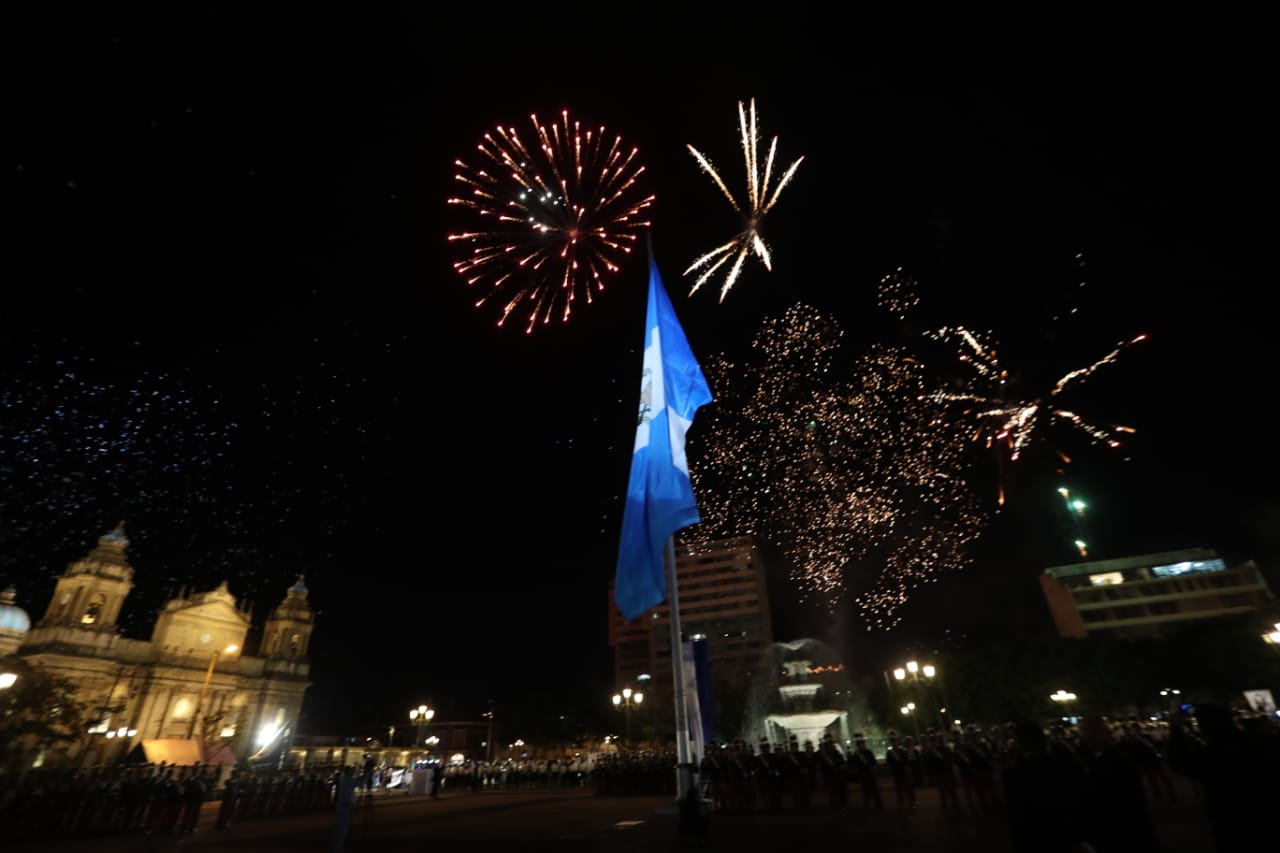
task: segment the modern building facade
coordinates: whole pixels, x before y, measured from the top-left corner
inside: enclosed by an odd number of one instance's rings
[[[62,745],[57,753],[40,757],[43,763],[99,763],[116,759],[142,745],[150,758],[166,742],[197,741],[201,748],[169,751],[170,756],[200,754],[204,760],[223,747],[236,757],[244,757],[295,729],[309,678],[308,649],[315,621],[301,576],[265,620],[258,649],[249,649],[251,618],[224,584],[210,591],[182,595],[165,603],[157,618],[149,641],[122,637],[117,623],[133,583],[134,570],[127,558],[128,541],[121,525],[98,539],[97,545],[87,556],[71,563],[57,582],[43,619],[18,637],[8,635],[1,652],[31,667],[63,678],[75,685],[77,700],[102,709],[82,742]],[[21,620],[8,618],[5,624],[20,625]]]
[[[706,636],[712,671],[718,677],[745,677],[755,668],[774,641],[764,562],[753,538],[748,535],[676,547],[676,576],[681,630],[686,637]],[[613,649],[616,686],[644,686],[641,676],[649,676],[651,685],[670,687],[672,680],[671,653],[671,619],[668,601],[628,623],[616,608],[612,582],[609,587],[610,642]]]
[[[1104,632],[1127,638],[1163,636],[1171,626],[1193,620],[1243,615],[1270,603],[1274,597],[1264,577],[1252,561],[1230,569],[1213,549],[1192,549],[1046,568],[1039,579],[1059,636],[1066,638],[1080,638]]]

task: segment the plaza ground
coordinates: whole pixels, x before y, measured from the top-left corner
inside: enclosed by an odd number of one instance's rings
[[[851,788],[853,807],[836,813],[816,804],[810,811],[743,815],[710,813],[705,838],[682,833],[674,803],[666,796],[613,797],[597,795],[589,789],[474,792],[446,790],[438,800],[396,792],[361,799],[341,851],[348,853],[430,853],[455,850],[470,853],[534,853],[538,851],[652,853],[656,850],[727,851],[830,851],[846,848],[865,853],[896,851],[955,851],[959,853],[1007,853],[1009,849],[1004,813],[981,815],[943,813],[932,790],[923,791],[918,811],[901,815],[889,807],[893,794],[886,788],[884,812],[860,810],[856,790]],[[331,813],[245,820],[221,832],[213,829],[218,803],[207,803],[195,833],[183,836],[128,836],[30,840],[5,846],[6,853],[153,853],[170,850],[191,853],[266,853],[270,851],[328,851],[335,818]],[[1211,849],[1201,802],[1190,785],[1179,779],[1179,802],[1152,806],[1166,853],[1209,853]]]

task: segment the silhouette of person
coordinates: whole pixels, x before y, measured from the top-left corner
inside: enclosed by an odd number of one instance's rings
[[[336,784],[335,801],[335,820],[329,841],[328,853],[341,853],[350,826],[351,817],[355,807],[357,789],[359,782],[352,767],[348,765],[343,767]]]
[[[1160,848],[1159,839],[1149,808],[1141,770],[1123,745],[1115,738],[1108,721],[1096,716],[1085,716],[1079,724],[1080,750],[1084,765],[1084,780],[1081,802],[1085,838],[1097,853],[1157,853]]]
[[[1259,841],[1274,833],[1275,780],[1280,773],[1280,738],[1272,730],[1247,732],[1237,724],[1229,707],[1211,703],[1199,705],[1194,713],[1200,736],[1192,733],[1187,716],[1179,710],[1171,715],[1168,748],[1169,762],[1174,771],[1195,780],[1201,787],[1205,812],[1218,853],[1255,849]]]
[[[1084,780],[1082,767],[1078,761],[1051,753],[1047,736],[1039,723],[1024,720],[1014,726],[1014,756],[1003,774],[1004,796],[1012,853],[1074,853],[1083,837],[1080,815],[1081,792]]]

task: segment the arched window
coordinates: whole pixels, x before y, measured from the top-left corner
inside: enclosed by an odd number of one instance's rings
[[[95,624],[99,619],[105,606],[106,601],[104,593],[96,593],[90,600],[80,620],[84,624]]]

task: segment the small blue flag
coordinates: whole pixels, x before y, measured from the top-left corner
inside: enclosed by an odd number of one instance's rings
[[[624,511],[615,581],[614,599],[624,619],[631,621],[667,599],[664,553],[667,541],[679,530],[700,520],[686,458],[685,437],[698,408],[712,400],[711,392],[688,344],[663,285],[650,247],[650,277],[638,424]]]

